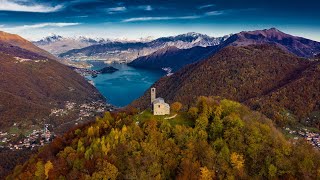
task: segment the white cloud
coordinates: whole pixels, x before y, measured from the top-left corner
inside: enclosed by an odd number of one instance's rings
[[[201,15],[184,16],[172,17],[166,16],[168,17],[142,17],[130,18],[122,20],[122,22],[131,22],[148,21],[166,20],[171,20],[188,19],[197,19],[210,16],[216,16],[225,14],[225,12],[223,11],[209,11],[211,12],[207,12]]]
[[[146,21],[150,21],[163,20],[167,20],[182,19],[197,19],[201,17],[202,16],[183,16],[179,17],[145,17],[131,18],[123,20],[122,22],[131,22]]]
[[[223,11],[209,11],[211,12],[206,12],[205,15],[208,16],[213,16],[225,14],[225,12]]]
[[[0,0],[0,11],[12,11],[31,12],[36,12],[45,13],[54,12],[58,11],[64,7],[62,5],[52,6],[47,6],[39,4],[37,4],[31,3],[33,4],[22,3],[15,0]]]
[[[71,16],[66,18],[86,18],[90,16],[86,15],[80,15],[78,16]]]
[[[147,11],[152,11],[153,9],[154,8],[150,5],[143,5],[141,6],[137,6],[137,9],[141,9]]]
[[[123,6],[119,6],[119,7],[108,8],[107,10],[109,14],[119,13],[124,12],[128,9],[127,8]]]
[[[82,23],[65,23],[62,22],[58,23],[43,23],[28,25],[17,26],[11,27],[7,27],[2,25],[2,30],[7,31],[13,31],[17,32],[23,30],[37,29],[41,28],[50,27],[62,27],[73,26],[81,24]]]
[[[213,7],[216,5],[214,4],[206,4],[208,5],[199,6],[198,9],[202,9],[206,8]]]

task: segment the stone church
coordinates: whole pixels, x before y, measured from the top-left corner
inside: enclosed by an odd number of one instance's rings
[[[163,98],[156,98],[156,88],[151,88],[151,101],[153,113],[155,115],[169,115],[170,113],[170,105],[166,103],[165,102]]]

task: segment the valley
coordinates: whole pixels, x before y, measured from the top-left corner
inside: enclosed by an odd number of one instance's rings
[[[139,0],[0,0],[0,179],[7,180],[218,180],[320,180],[320,2],[315,0],[294,1],[286,0],[186,0],[153,1]]]
[[[237,143],[228,138],[227,129],[220,132],[215,125],[221,122],[226,129],[230,119],[242,118],[238,127],[243,134],[244,128],[251,128],[251,124],[257,120],[273,130],[269,137],[279,136],[284,147],[308,149],[317,158],[320,149],[319,82],[319,61],[316,55],[320,53],[320,43],[315,41],[289,35],[274,28],[261,30],[242,32],[217,38],[197,33],[190,33],[138,42],[126,41],[119,42],[108,39],[70,38],[55,35],[33,43],[55,54],[54,58],[45,51],[27,43],[12,44],[7,40],[16,36],[3,34],[5,40],[0,41],[1,64],[0,89],[0,108],[1,126],[0,133],[1,153],[9,152],[18,157],[15,161],[7,157],[1,165],[0,177],[6,175],[14,168],[8,162],[22,163],[28,159],[20,157],[23,153],[30,155],[36,152],[37,163],[50,162],[54,164],[64,161],[60,159],[66,148],[71,151],[75,151],[81,162],[91,163],[93,158],[99,161],[100,148],[103,153],[120,151],[127,144],[115,143],[111,149],[109,142],[116,142],[110,134],[115,133],[113,127],[122,123],[116,131],[122,133],[121,141],[129,141],[129,136],[124,135],[127,126],[131,128],[133,133],[140,133],[135,127],[142,128],[145,133],[149,133],[145,126],[153,127],[152,123],[160,124],[160,128],[171,131],[160,136],[175,138],[170,136],[182,127],[192,131],[193,135],[184,134],[192,139],[201,139],[206,143],[219,143],[212,134],[224,140],[227,148],[232,149]],[[154,116],[150,110],[150,87],[156,87],[159,97],[163,98],[171,105],[177,101],[183,105],[182,109],[174,110],[167,116]],[[29,160],[23,166],[23,170],[16,170],[8,177],[28,177],[33,171],[34,163]],[[127,174],[131,174],[119,163],[109,167]],[[239,146],[236,150],[241,152],[246,161],[251,161],[250,155]],[[95,169],[88,174],[77,172],[77,177],[95,177]],[[184,168],[186,162],[177,158],[175,168]],[[70,171],[64,172],[60,169],[54,173],[70,178]],[[170,177],[182,176],[183,172],[170,171]],[[252,169],[247,166],[242,171],[250,177]],[[222,153],[222,149],[214,145],[214,152]],[[220,170],[225,172],[218,176],[225,177],[229,168]],[[239,114],[238,108],[244,110],[247,114]],[[110,135],[107,143],[100,142]],[[223,108],[224,114],[219,114],[219,108]],[[92,142],[90,138],[98,138],[97,142]],[[248,127],[244,127],[240,123],[248,123]],[[81,145],[82,141],[87,141],[85,147]],[[199,160],[200,165],[209,165]],[[82,140],[74,139],[78,135]],[[269,148],[264,142],[258,142]],[[258,165],[256,169],[265,169]],[[292,170],[295,176],[300,174]],[[296,157],[304,156],[302,152]],[[184,147],[177,144],[178,149]],[[277,164],[278,169],[284,168]],[[91,146],[97,146],[94,151]],[[73,45],[67,47],[68,42]],[[277,177],[284,177],[281,173]],[[293,157],[290,162],[296,161]]]

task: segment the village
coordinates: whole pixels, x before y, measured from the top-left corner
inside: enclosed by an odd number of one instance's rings
[[[298,140],[296,139],[303,138],[309,143],[316,148],[320,150],[320,133],[310,132],[311,131],[305,128],[301,128],[298,130],[293,130],[288,127],[285,127],[285,131],[287,131],[287,133],[294,136],[293,139]]]
[[[52,109],[49,117],[59,118],[61,116],[65,116],[72,112],[76,111],[78,115],[76,119],[60,124],[56,127],[51,124],[46,122],[45,120],[37,126],[33,125],[30,126],[30,130],[24,133],[20,131],[17,123],[14,123],[10,130],[6,132],[0,132],[0,149],[5,148],[12,150],[31,149],[37,148],[49,143],[58,135],[55,131],[59,128],[59,129],[63,129],[65,127],[76,126],[89,120],[98,115],[102,115],[103,112],[108,111],[113,111],[115,107],[102,101],[99,101],[81,104],[76,104],[75,102],[71,102],[67,101],[64,108],[60,109]]]
[[[31,133],[24,137],[23,135],[19,135],[21,137],[17,137],[18,135],[13,133],[4,132],[0,132],[0,140],[1,144],[0,148],[8,148],[11,150],[19,150],[27,148],[33,149],[44,145],[51,142],[55,137],[55,133],[50,131],[48,127],[51,125],[49,124],[45,124],[43,129],[37,130],[32,130]]]

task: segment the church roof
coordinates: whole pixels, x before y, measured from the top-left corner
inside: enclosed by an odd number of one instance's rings
[[[153,105],[154,104],[160,103],[169,108],[170,108],[170,105],[166,103],[165,102],[163,98],[157,98],[153,101]]]
[[[157,98],[153,101],[153,104],[158,103],[165,103],[163,98],[159,98],[161,97]]]

